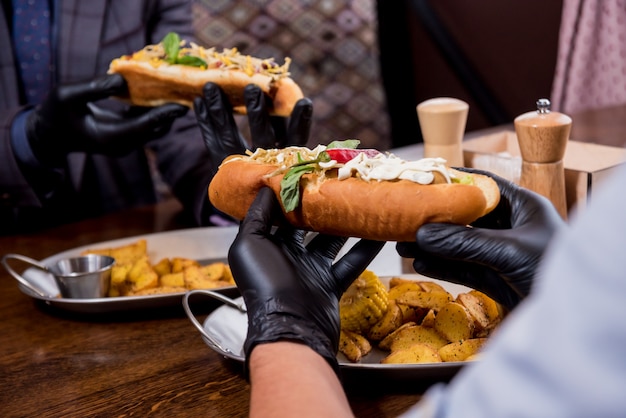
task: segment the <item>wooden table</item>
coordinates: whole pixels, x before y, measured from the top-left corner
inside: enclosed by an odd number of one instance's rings
[[[135,314],[96,320],[49,309],[21,292],[16,282],[4,269],[0,267],[0,417],[189,417],[246,417],[248,410],[249,385],[242,376],[239,364],[225,358],[208,348],[181,309]],[[136,209],[26,235],[0,237],[0,254],[12,252],[42,259],[62,251],[84,245],[126,237],[188,227],[180,216],[180,205],[175,201],[167,201],[158,205]],[[431,382],[396,384],[369,380],[344,382],[355,415],[362,417],[390,417],[398,415],[417,401]],[[572,138],[620,146],[625,145],[626,119],[626,105],[573,116]],[[417,146],[402,153],[420,155]]]
[[[206,345],[181,308],[158,312],[117,315],[111,318],[81,318],[81,315],[53,310],[21,292],[15,280],[0,266],[0,417],[184,417],[246,417],[248,410],[249,385],[242,376],[239,363],[223,358]],[[179,220],[180,205],[175,201],[168,201],[154,206],[136,209],[26,235],[0,237],[0,255],[11,252],[27,255],[39,260],[69,249],[88,244],[160,231],[190,227]],[[417,401],[429,383],[401,387],[374,382],[346,382],[354,412],[361,417],[394,417]]]

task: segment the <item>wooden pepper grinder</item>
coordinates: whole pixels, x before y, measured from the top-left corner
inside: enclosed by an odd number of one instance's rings
[[[464,163],[462,144],[470,105],[461,100],[447,97],[440,97],[427,100],[417,105],[417,112],[424,143],[424,158],[439,157],[446,159],[448,167],[462,167]]]
[[[514,122],[522,159],[522,165],[519,185],[527,188],[545,196],[551,200],[563,219],[567,219],[567,207],[563,159],[571,128],[572,119],[564,114],[550,111],[550,100],[541,98],[537,102],[537,111],[527,112],[517,117]]]

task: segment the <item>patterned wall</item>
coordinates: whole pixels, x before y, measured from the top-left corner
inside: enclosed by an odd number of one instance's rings
[[[300,84],[306,96],[314,101],[314,117],[310,145],[329,142],[336,139],[359,138],[362,146],[387,150],[390,146],[389,120],[386,112],[384,92],[380,82],[376,30],[376,9],[374,0],[195,0],[194,15],[197,35],[202,44],[219,48],[237,47],[242,53],[262,57],[273,57],[281,63],[286,55],[293,59],[290,68],[293,79]]]

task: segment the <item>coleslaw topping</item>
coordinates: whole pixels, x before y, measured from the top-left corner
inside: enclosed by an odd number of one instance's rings
[[[235,69],[240,70],[251,76],[255,74],[262,74],[270,77],[274,80],[290,76],[289,69],[291,59],[287,57],[282,65],[278,64],[272,57],[263,59],[242,54],[235,48],[225,48],[220,52],[215,47],[207,48],[203,47],[193,42],[182,39],[175,32],[169,32],[158,44],[148,45],[131,55],[124,55],[120,59],[149,62],[155,68],[164,65],[183,65],[205,69],[218,69],[230,70]]]
[[[286,211],[292,211],[300,205],[300,181],[303,175],[310,173],[316,173],[318,182],[323,181],[330,170],[337,170],[337,179],[342,180],[353,177],[360,178],[366,181],[387,181],[406,180],[425,185],[433,183],[435,179],[435,173],[440,173],[445,179],[447,183],[466,183],[468,179],[460,178],[446,166],[446,160],[442,158],[425,158],[413,161],[407,161],[400,158],[391,153],[375,153],[370,150],[360,150],[356,147],[361,143],[357,140],[333,141],[328,145],[319,145],[312,149],[305,147],[288,147],[281,149],[259,149],[247,152],[247,157],[239,157],[232,160],[247,158],[249,160],[265,164],[277,165],[277,169],[267,176],[284,174],[281,184],[281,199]],[[342,148],[358,151],[353,158],[341,163],[329,156],[337,153],[326,151]],[[346,155],[344,151],[336,155]]]

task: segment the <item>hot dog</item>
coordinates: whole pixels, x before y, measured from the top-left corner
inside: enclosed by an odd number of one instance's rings
[[[156,106],[169,102],[173,102],[192,107],[194,98],[201,95],[203,86],[208,82],[213,82],[219,85],[228,97],[234,111],[241,114],[246,113],[243,91],[247,84],[257,84],[272,100],[271,114],[279,116],[289,116],[296,102],[303,97],[302,91],[290,76],[289,70],[290,58],[285,58],[284,64],[280,65],[271,58],[263,59],[241,54],[234,48],[219,52],[214,48],[204,48],[194,43],[183,40],[175,33],[169,33],[160,43],[146,46],[142,49],[130,55],[125,55],[111,61],[108,72],[121,74],[127,82],[129,93],[124,99],[137,106]]]
[[[431,158],[414,161],[404,161],[391,154],[386,154],[373,150],[356,149],[357,140],[349,140],[309,149],[304,147],[289,147],[282,149],[260,149],[246,155],[231,155],[224,160],[210,184],[208,190],[209,199],[215,208],[237,219],[242,220],[260,188],[268,185],[279,198],[286,217],[291,224],[302,229],[343,236],[364,238],[382,241],[414,241],[416,232],[426,222],[445,222],[459,224],[468,224],[491,211],[499,203],[500,191],[494,180],[487,176],[462,172],[447,167],[443,159]]]

